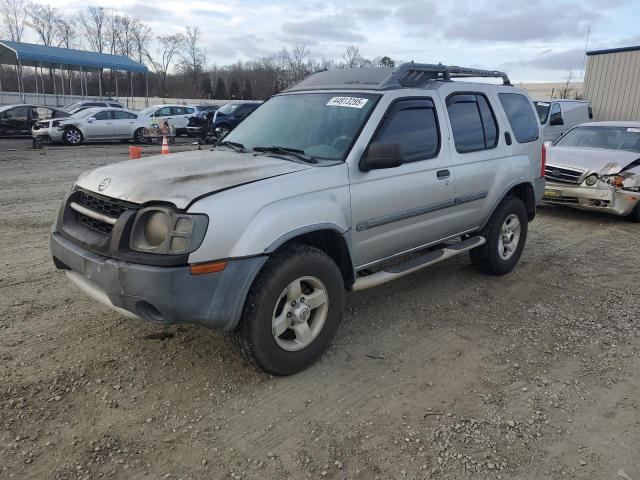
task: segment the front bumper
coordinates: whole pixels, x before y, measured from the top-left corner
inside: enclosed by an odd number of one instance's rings
[[[62,142],[62,130],[56,127],[51,128],[32,129],[31,132],[33,138],[39,138],[51,142]]]
[[[51,236],[51,251],[57,268],[66,270],[70,280],[98,301],[129,317],[136,317],[163,324],[187,323],[198,324],[221,330],[229,330],[235,327],[240,317],[246,296],[255,277],[268,257],[264,256],[230,260],[223,272],[199,275],[190,275],[189,266],[159,267],[122,261],[98,255],[79,246],[55,230]]]
[[[587,186],[567,184],[547,181],[544,198],[545,203],[560,205],[564,205],[583,210],[596,211],[604,212],[617,215],[625,216],[630,214],[640,200],[640,192],[635,192],[618,188],[612,187],[600,181],[595,185],[591,187]]]

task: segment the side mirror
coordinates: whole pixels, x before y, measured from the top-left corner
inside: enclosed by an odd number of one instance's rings
[[[562,117],[560,116],[552,116],[550,120],[550,125],[553,126],[560,126],[564,125],[564,122]]]
[[[95,117],[90,117],[89,119],[88,117],[88,122],[91,123],[97,120],[96,119]]]
[[[398,167],[403,164],[402,151],[400,143],[390,143],[372,142],[359,162],[359,170],[366,172],[372,170]]]

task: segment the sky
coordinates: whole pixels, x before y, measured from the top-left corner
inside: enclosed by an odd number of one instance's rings
[[[581,81],[587,32],[590,28],[588,50],[635,45],[640,45],[640,0],[490,0],[436,2],[428,0],[328,0],[180,0],[110,0],[108,4],[83,0],[56,0],[52,5],[67,12],[92,4],[107,6],[140,19],[151,27],[155,35],[176,33],[188,25],[201,27],[208,63],[221,65],[258,58],[298,44],[307,44],[313,58],[339,59],[346,46],[355,45],[367,59],[386,55],[398,60],[458,65],[507,71],[513,82],[564,82],[571,72],[573,81]]]

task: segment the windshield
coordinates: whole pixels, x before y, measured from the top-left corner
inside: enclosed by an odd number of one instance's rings
[[[617,150],[622,150],[640,153],[640,127],[623,127],[586,126],[582,127],[577,127],[570,131],[555,144],[556,146],[567,147],[578,147]]]
[[[223,105],[222,107],[218,109],[218,112],[220,112],[226,115],[233,113],[240,105],[238,104],[228,104],[230,103]]]
[[[84,109],[71,115],[74,118],[87,118],[91,116],[96,113],[97,109],[93,108],[88,108],[90,109]]]
[[[535,101],[533,102],[536,108],[538,115],[540,119],[540,123],[544,125],[547,121],[550,109],[550,103],[546,102]]]
[[[157,107],[155,106],[149,106],[151,107],[147,107],[139,112],[140,115],[148,116],[155,111]]]
[[[266,102],[256,110],[224,139],[241,145],[250,150],[256,147],[280,147],[297,150],[311,157],[332,160],[344,160],[345,156],[379,97],[378,95],[359,93],[348,94],[332,93],[303,93],[276,96]]]

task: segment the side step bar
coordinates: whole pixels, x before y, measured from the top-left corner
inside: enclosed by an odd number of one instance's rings
[[[375,273],[357,278],[352,288],[352,291],[357,291],[381,285],[445,260],[482,245],[487,242],[483,236],[474,236],[441,249],[429,251],[429,252],[397,264],[393,264],[385,269]]]

